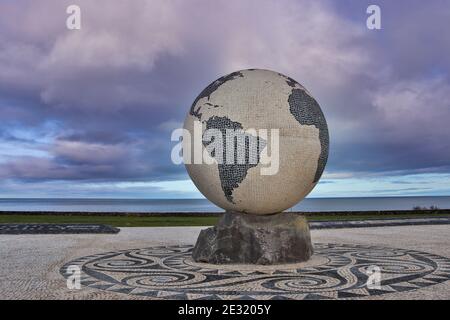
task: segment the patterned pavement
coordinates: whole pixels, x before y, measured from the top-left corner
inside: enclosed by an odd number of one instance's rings
[[[72,224],[62,223],[58,224],[48,223],[0,223],[0,234],[82,234],[113,233],[118,233],[120,229],[107,225],[99,224]]]
[[[415,226],[312,230],[315,253],[311,259],[305,263],[273,266],[258,266],[234,265],[220,266],[196,263],[190,257],[190,252],[201,228],[195,227],[124,228],[117,234],[56,234],[0,235],[0,299],[356,299],[450,299],[450,242],[448,225],[422,225]],[[67,266],[79,266],[81,271],[81,289],[71,289],[67,287]],[[381,272],[380,287],[367,287],[368,276],[375,265]]]
[[[162,246],[102,253],[80,258],[69,262],[61,268],[61,274],[66,277],[73,274],[67,271],[70,266],[78,266],[82,272],[81,284],[92,288],[134,295],[172,299],[320,299],[357,298],[414,290],[444,282],[450,279],[450,259],[428,253],[411,250],[371,246],[336,244],[314,244],[315,255],[311,262],[297,264],[274,266],[229,265],[223,266],[194,262],[191,257],[192,246]],[[379,268],[381,277],[379,285],[367,285],[369,277],[374,266]]]

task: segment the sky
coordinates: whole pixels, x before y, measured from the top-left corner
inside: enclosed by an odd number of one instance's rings
[[[183,166],[174,165],[170,159],[172,130],[180,127],[195,97],[212,81],[233,71],[250,68],[271,69],[292,77],[306,87],[320,104],[328,123],[330,135],[330,154],[324,175],[309,197],[450,195],[450,2],[445,0],[420,1],[414,0],[387,1],[343,0],[338,1],[270,0],[238,1],[178,0],[121,1],[107,0],[39,0],[0,0],[0,197],[119,198],[202,198],[190,180]],[[66,7],[76,3],[81,9],[81,30],[66,29]],[[368,30],[366,9],[372,3],[381,8],[381,30]]]

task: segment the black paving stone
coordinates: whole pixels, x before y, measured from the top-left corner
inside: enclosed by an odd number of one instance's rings
[[[422,219],[391,219],[369,220],[340,221],[331,221],[313,222],[309,222],[310,229],[328,229],[351,228],[360,228],[375,227],[398,226],[428,225],[443,225],[450,224],[450,218],[424,218]]]
[[[0,234],[114,234],[118,233],[120,229],[108,225],[98,224],[57,224],[35,223],[2,223],[0,226]]]

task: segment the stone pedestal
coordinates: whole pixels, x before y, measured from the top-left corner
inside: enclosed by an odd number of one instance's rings
[[[311,243],[309,227],[307,221],[304,217],[297,214],[287,212],[270,215],[254,215],[232,212],[226,212],[221,218],[216,226],[201,231],[194,248],[192,256],[195,261],[216,264],[261,264],[265,265],[302,262],[308,260],[314,251]]]

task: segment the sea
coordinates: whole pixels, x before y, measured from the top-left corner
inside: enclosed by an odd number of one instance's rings
[[[0,201],[0,211],[6,211],[10,212],[19,211],[75,212],[217,212],[224,211],[205,199],[74,199],[14,198],[2,198]],[[416,206],[425,207],[435,206],[441,209],[450,209],[450,196],[435,196],[431,197],[369,197],[347,198],[306,198],[288,211],[316,212],[323,211],[361,211],[384,210],[409,210]]]

